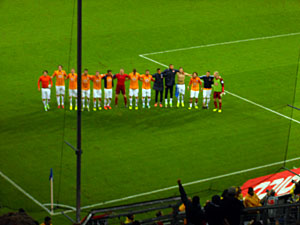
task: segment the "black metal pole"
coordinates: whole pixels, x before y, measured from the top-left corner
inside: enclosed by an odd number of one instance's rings
[[[284,159],[284,162],[283,167],[287,166],[286,165],[287,156],[288,156],[289,145],[291,130],[293,116],[294,110],[294,108],[292,108],[291,113],[291,117],[290,115],[291,121],[290,119],[288,134],[286,148]],[[296,71],[295,82],[294,87],[294,91],[293,95],[292,104],[294,107],[295,103],[297,87],[298,78],[299,72],[300,56],[300,48],[299,48],[297,64]]]
[[[82,70],[81,66],[82,58],[82,0],[78,0],[77,11],[77,71],[78,75],[77,84],[78,99],[77,104],[78,108],[77,115],[77,149],[76,153],[77,157],[77,176],[76,197],[76,222],[79,223],[80,221],[80,216],[81,194],[81,153],[82,155],[81,146],[81,106],[82,108],[81,101],[81,78]]]

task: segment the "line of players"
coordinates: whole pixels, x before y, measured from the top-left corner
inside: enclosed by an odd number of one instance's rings
[[[112,70],[108,70],[106,74],[100,74],[98,70],[94,75],[90,75],[87,68],[81,76],[82,82],[82,110],[86,109],[90,111],[90,81],[93,81],[93,110],[102,110],[101,102],[102,100],[102,79],[104,82],[104,110],[111,109],[111,104],[113,93],[114,79],[117,79],[115,98],[115,105],[117,108],[119,95],[121,93],[124,99],[125,107],[127,107],[127,100],[125,86],[126,81],[130,80],[129,95],[129,109],[133,109],[133,101],[135,98],[135,110],[138,110],[139,92],[139,81],[142,82],[142,102],[143,108],[150,108],[151,94],[151,82],[153,82],[153,88],[155,91],[155,107],[163,107],[163,93],[165,90],[165,107],[172,107],[174,86],[175,86],[175,94],[177,98],[177,107],[184,107],[185,83],[185,76],[191,77],[187,89],[190,90],[190,100],[188,109],[191,109],[195,98],[194,107],[198,110],[198,101],[199,91],[203,91],[203,100],[202,109],[208,109],[212,88],[214,91],[214,103],[215,107],[213,111],[222,112],[222,96],[224,93],[224,81],[216,70],[212,76],[208,70],[205,75],[199,77],[197,73],[189,74],[184,72],[183,68],[175,69],[171,63],[168,68],[162,72],[158,68],[155,74],[151,75],[147,69],[144,74],[139,74],[135,69],[129,74],[125,74],[122,68],[118,74],[112,74]],[[38,89],[42,94],[42,99],[45,111],[50,109],[50,102],[51,88],[53,85],[52,79],[56,78],[56,95],[58,108],[64,108],[65,84],[65,80],[69,79],[69,88],[70,110],[73,110],[72,98],[75,98],[75,110],[77,110],[77,75],[74,69],[67,75],[60,64],[55,72],[50,77],[47,70],[44,70],[38,81]],[[176,75],[177,77],[177,84],[175,85]],[[168,100],[168,94],[170,94],[169,103]],[[42,88],[39,87],[42,82]],[[160,98],[158,102],[158,95]]]

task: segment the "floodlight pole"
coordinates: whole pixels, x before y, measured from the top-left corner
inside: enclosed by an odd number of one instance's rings
[[[81,156],[82,152],[81,147],[81,107],[82,109],[81,100],[81,84],[82,64],[81,66],[82,60],[82,0],[78,0],[77,7],[77,74],[78,72],[77,81],[77,92],[78,96],[77,107],[78,108],[77,115],[77,149],[76,153],[77,157],[77,174],[76,195],[76,222],[80,224],[80,216],[81,194]]]

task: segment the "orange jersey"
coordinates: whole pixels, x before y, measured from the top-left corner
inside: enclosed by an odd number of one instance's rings
[[[49,88],[50,81],[51,83],[51,87],[53,84],[51,77],[49,75],[45,76],[43,75],[39,77],[38,84],[38,88],[40,88],[40,82],[42,82],[42,88]]]
[[[135,74],[131,73],[129,74],[130,80],[130,87],[128,88],[133,89],[138,89],[139,87],[138,81],[140,77],[140,74],[138,73]]]
[[[82,90],[90,90],[90,81],[92,78],[92,76],[90,75],[85,75],[83,74],[81,78],[82,82]]]
[[[106,75],[102,75],[96,76],[97,75],[93,76],[92,75],[91,79],[93,82],[93,89],[97,89],[97,90],[101,89],[101,84],[102,78]]]
[[[193,78],[193,76],[190,80],[189,85],[191,85],[191,90],[195,91],[199,91],[199,84],[201,84],[201,81],[199,77]]]
[[[150,89],[151,87],[151,81],[153,80],[152,75],[147,75],[149,76],[143,75],[141,75],[140,78],[143,82],[142,87],[142,89]]]
[[[67,77],[68,80],[69,78],[69,89],[77,89],[77,75],[78,74],[74,73],[75,74],[69,73]]]
[[[105,89],[112,89],[113,85],[113,77],[111,76],[106,75],[105,77],[104,86],[105,84]]]
[[[67,75],[65,71],[64,70],[58,71],[60,70],[57,70],[53,73],[52,78],[56,77],[56,84],[54,85],[59,86],[64,86],[65,84],[65,77],[67,77]]]

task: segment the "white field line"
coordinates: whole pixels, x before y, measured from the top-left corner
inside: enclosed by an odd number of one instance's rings
[[[227,91],[225,91],[226,93],[249,103],[259,107],[275,114],[297,123],[300,124],[300,121],[297,120],[280,113],[264,106],[247,99],[240,96],[231,92]],[[164,64],[150,58],[143,55],[138,55],[141,57],[145,59],[160,65],[165,67],[167,68],[168,66]]]
[[[249,103],[264,109],[278,115],[294,122],[300,124],[300,121],[294,119],[278,112],[273,110],[261,105],[256,103],[252,101],[247,99],[235,94],[228,91],[224,91],[227,93],[233,96]]]
[[[226,45],[238,43],[253,41],[260,40],[271,39],[283,37],[293,36],[300,35],[300,32],[295,32],[297,33],[292,33],[276,35],[263,37],[252,38],[226,42],[217,43],[202,45],[189,47],[183,48],[174,49],[162,51],[149,53],[142,54],[143,56],[150,55],[160,54],[173,52],[180,51],[190,50],[193,49],[210,47],[222,45]]]
[[[162,66],[167,67],[168,67],[168,66],[164,64],[150,58],[143,55],[138,55],[141,57],[145,59],[155,63]]]
[[[255,38],[219,43],[203,45],[177,49],[163,51],[159,52],[147,53],[139,55],[141,57],[148,60],[165,67],[169,67],[164,64],[145,56],[146,55],[162,54],[163,53],[181,51],[192,49],[208,47],[238,43],[259,40],[276,38],[290,36],[300,35],[300,32],[296,33],[292,33],[263,37]],[[113,203],[127,200],[135,198],[149,195],[177,188],[177,185],[172,186],[156,190],[138,194],[121,198],[99,203],[94,204],[85,206],[80,209],[86,209]],[[281,164],[285,161],[277,162],[265,165],[243,170],[230,173],[213,177],[198,180],[186,183],[183,185],[186,186],[196,184],[235,175],[252,171]],[[46,211],[53,216],[57,215],[61,215],[61,212],[51,213],[51,211],[43,205],[49,205],[47,204],[42,204],[33,197],[9,178],[0,171],[0,175],[26,196]],[[269,111],[300,124],[300,121],[293,119],[275,111],[249,100],[230,92],[226,91],[227,93],[240,99]],[[300,157],[290,159],[284,162],[290,162],[300,160]],[[73,212],[75,208],[71,206],[66,206],[74,209],[65,211],[65,213]]]
[[[17,189],[30,199],[35,203],[38,205],[47,212],[52,215],[51,211],[47,208],[41,203],[32,196],[18,185],[12,180],[3,173],[0,170],[0,176],[2,177]]]
[[[123,201],[136,198],[153,194],[170,190],[179,188],[178,187],[178,185],[175,185],[168,187],[138,194],[133,195],[121,198],[103,202],[85,206],[80,208],[83,209],[81,210],[96,207],[109,204]],[[282,164],[284,161],[280,161],[278,162],[277,162],[265,165],[255,167],[230,173],[216,176],[208,178],[201,179],[183,184],[185,186],[187,186],[206,182],[214,180],[231,176],[249,172],[256,170],[265,168]],[[290,159],[285,161],[286,162],[290,162],[298,160],[300,160],[300,156],[296,158]],[[75,211],[73,210],[66,210],[68,211],[64,211],[64,213],[69,213]],[[59,215],[62,213],[55,213],[52,215]]]
[[[68,205],[62,204],[53,203],[53,206],[59,206],[57,207],[67,208],[71,209],[75,211],[76,209],[77,208]],[[42,205],[47,206],[51,206],[51,203],[45,203]]]

